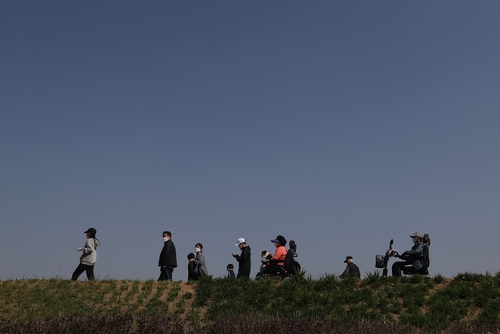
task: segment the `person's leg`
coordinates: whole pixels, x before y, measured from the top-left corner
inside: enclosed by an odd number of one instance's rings
[[[76,281],[78,278],[83,272],[86,269],[84,264],[80,263],[73,273],[72,276],[71,280]]]
[[[168,279],[168,280],[172,281],[173,268],[167,267],[165,269],[166,279]]]
[[[394,262],[392,266],[392,276],[398,277],[402,276],[401,272],[405,264],[405,262]]]
[[[249,275],[244,273],[238,272],[237,278],[249,278]]]
[[[87,265],[86,267],[86,271],[87,279],[90,280],[94,280],[94,266],[91,266]]]
[[[160,277],[159,275],[158,281],[162,281],[167,279],[165,273],[165,271],[162,267],[160,271]]]

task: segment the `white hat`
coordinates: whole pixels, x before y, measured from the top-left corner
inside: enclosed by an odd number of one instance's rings
[[[246,240],[244,238],[240,238],[237,240],[237,244],[234,246],[238,246],[242,243],[246,243]]]

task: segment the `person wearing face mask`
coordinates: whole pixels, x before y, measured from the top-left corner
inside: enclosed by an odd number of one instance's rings
[[[177,268],[176,251],[175,246],[171,239],[171,232],[169,231],[162,232],[164,245],[160,254],[158,266],[160,267],[160,275],[158,281],[168,280],[172,281],[172,275],[176,266]]]
[[[285,238],[281,235],[279,235],[274,239],[270,241],[274,243],[274,244],[276,248],[275,252],[273,256],[269,261],[266,266],[267,267],[262,270],[263,275],[264,274],[272,273],[273,270],[276,265],[283,266],[283,268],[285,264],[284,262],[286,257],[287,251],[285,247],[285,246],[287,242]]]
[[[207,276],[208,274],[207,266],[206,265],[204,255],[202,252],[203,246],[201,243],[197,243],[195,246],[195,250],[196,254],[195,261],[198,261],[200,264],[201,265],[200,269],[200,277]]]
[[[401,271],[402,273],[403,269],[407,272],[418,272],[422,269],[423,265],[423,256],[424,244],[422,241],[423,236],[421,232],[416,232],[410,235],[414,244],[411,250],[406,251],[401,254],[395,256],[405,261],[395,262],[392,267],[392,276],[402,276]]]

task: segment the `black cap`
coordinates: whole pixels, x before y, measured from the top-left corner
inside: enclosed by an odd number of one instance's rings
[[[96,234],[97,232],[95,228],[89,228],[88,230],[83,233],[85,233]]]
[[[347,256],[345,261],[344,262],[344,263],[348,263],[346,262],[351,259],[352,261],[353,257],[351,256]]]
[[[285,246],[287,241],[286,240],[282,235],[278,235],[276,238],[276,239],[271,240],[271,242],[278,243],[279,243],[283,246]]]

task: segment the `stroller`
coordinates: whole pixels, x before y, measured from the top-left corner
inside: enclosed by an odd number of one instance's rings
[[[430,239],[429,234],[425,233],[422,239],[424,246],[422,255],[415,259],[422,260],[422,267],[420,270],[416,271],[411,261],[406,261],[402,271],[403,275],[418,275],[429,276],[428,268],[430,265],[430,255],[429,257]],[[383,269],[382,276],[387,276],[388,272],[387,266],[389,261],[390,257],[395,257],[399,253],[392,248],[393,240],[391,239],[389,248],[385,254],[386,255],[376,255],[376,268],[380,268]]]
[[[284,262],[284,266],[276,264],[276,265],[269,267],[273,269],[267,274],[258,273],[255,278],[256,280],[261,279],[266,277],[273,278],[279,280],[283,280],[288,279],[292,277],[302,270],[300,264],[294,259],[299,256],[296,251],[297,247],[294,240],[290,240],[289,245],[290,247],[285,258]],[[269,262],[274,262],[273,260]]]

